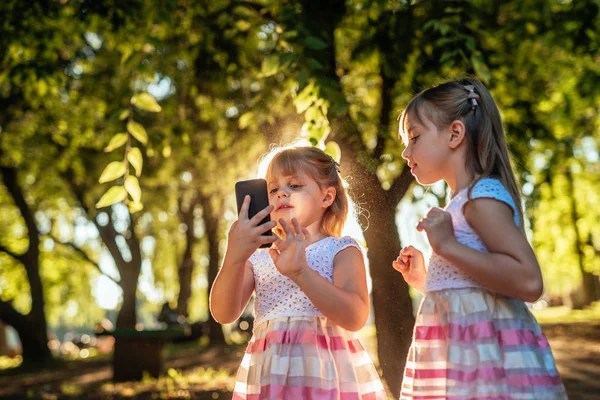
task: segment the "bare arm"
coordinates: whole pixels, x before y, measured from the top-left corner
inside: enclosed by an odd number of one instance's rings
[[[252,218],[248,220],[248,212],[250,201],[250,196],[246,196],[241,208],[238,220],[234,222],[229,232],[226,252],[222,266],[214,282],[210,292],[209,307],[212,315],[219,323],[230,323],[236,320],[244,310],[254,289],[253,265],[248,260],[261,244],[272,243],[276,240],[276,236],[265,236],[261,234],[274,227],[276,223],[272,221],[259,225],[260,221],[270,213],[273,207],[269,206],[258,213]]]
[[[215,320],[222,324],[233,322],[238,319],[241,314],[246,307],[254,290],[253,264],[246,260],[245,265],[233,262],[225,258],[221,268],[214,282],[210,292],[210,310]]]
[[[438,254],[452,263],[490,290],[525,301],[532,302],[537,300],[543,292],[543,283],[539,266],[535,255],[525,236],[514,223],[512,209],[505,203],[490,198],[479,198],[470,201],[465,207],[464,213],[466,220],[482,240],[489,253],[481,252],[459,243],[454,237],[441,246]]]
[[[349,331],[357,331],[363,327],[367,319],[369,311],[369,302],[364,261],[361,253],[356,247],[349,247],[337,253],[334,259],[334,274],[332,283],[310,268],[304,268],[297,274],[290,277],[303,291],[315,306],[320,311],[329,319],[336,324]]]

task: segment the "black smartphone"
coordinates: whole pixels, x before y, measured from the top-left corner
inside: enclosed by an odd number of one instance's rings
[[[235,184],[235,188],[238,216],[241,209],[245,196],[250,194],[250,203],[248,213],[248,218],[250,219],[269,205],[268,198],[267,184],[265,179],[250,179],[252,180],[239,181]],[[268,215],[260,222],[259,226],[270,221],[270,215]],[[262,248],[266,248],[271,247],[271,242],[260,246]],[[272,231],[270,230],[262,234],[269,236],[273,235]]]

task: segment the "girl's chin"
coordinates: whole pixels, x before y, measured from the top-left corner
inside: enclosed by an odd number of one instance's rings
[[[423,185],[431,185],[439,181],[440,180],[433,180],[415,176],[416,181],[420,184]]]

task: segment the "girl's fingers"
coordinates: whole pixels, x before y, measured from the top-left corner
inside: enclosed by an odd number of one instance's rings
[[[244,198],[244,200],[240,209],[238,220],[247,220],[248,218],[248,213],[250,202],[251,197],[247,194]]]
[[[302,233],[304,234],[305,240],[307,240],[310,244],[311,240],[311,236],[307,228],[303,227],[302,228]]]
[[[261,245],[264,244],[270,243],[274,243],[278,240],[280,240],[274,235],[261,235],[258,240],[258,241]]]
[[[259,212],[250,219],[250,221],[253,225],[257,225],[268,215],[272,212],[274,207],[271,204],[264,209]]]
[[[294,229],[295,233],[295,237],[299,237],[297,238],[304,241],[304,237],[303,230],[298,221],[296,218],[292,218],[292,222]],[[303,236],[302,238],[299,236]]]
[[[294,235],[292,230],[288,223],[282,218],[281,219],[280,217],[279,222],[286,235],[286,238],[291,237],[295,236]]]
[[[445,211],[437,207],[434,207],[430,209],[427,215],[427,216],[434,215],[441,213],[445,213],[443,212]]]
[[[403,273],[404,272],[407,270],[407,265],[404,263],[396,261],[393,261],[392,266],[393,264],[394,269],[395,269],[398,271]]]
[[[404,257],[404,256],[409,257],[415,256],[419,251],[414,246],[410,245],[405,247],[401,250],[400,255]]]
[[[262,234],[276,227],[277,225],[277,223],[273,221],[269,221],[257,227],[257,233]]]

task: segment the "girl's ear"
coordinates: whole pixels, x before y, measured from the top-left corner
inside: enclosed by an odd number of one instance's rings
[[[323,201],[322,206],[323,208],[327,208],[332,205],[336,197],[336,189],[333,187],[329,187],[323,191]]]
[[[449,146],[451,149],[455,149],[459,147],[461,143],[465,140],[466,130],[465,126],[463,122],[459,120],[455,120],[450,124],[449,129],[450,136],[449,139]]]

